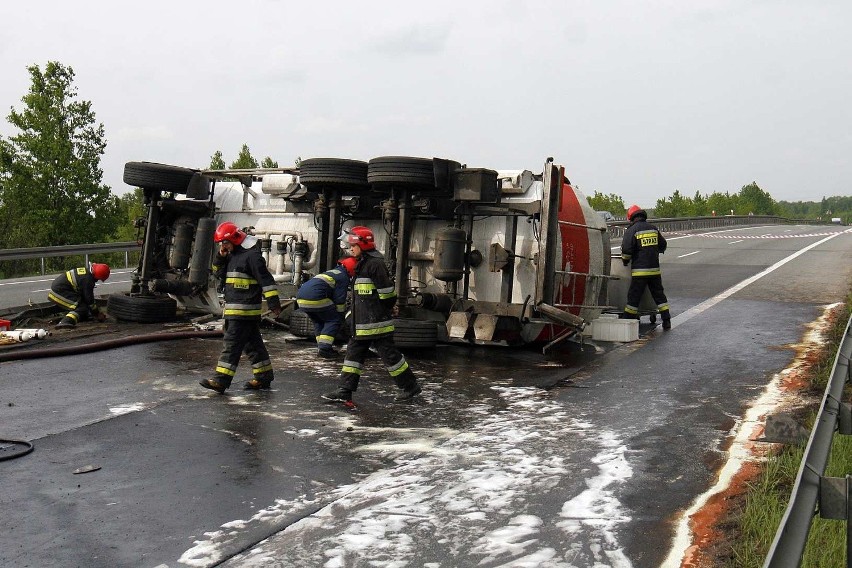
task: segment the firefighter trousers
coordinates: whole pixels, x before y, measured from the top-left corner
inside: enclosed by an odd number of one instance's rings
[[[75,322],[88,320],[91,316],[91,312],[88,306],[81,302],[81,298],[79,294],[73,291],[65,291],[59,292],[52,290],[48,293],[48,299],[58,306],[70,310],[65,314],[65,318],[69,318]]]
[[[416,379],[405,358],[394,343],[392,335],[387,335],[380,338],[369,340],[362,340],[350,339],[347,345],[345,357],[340,378],[340,388],[353,392],[357,390],[364,363],[371,346],[375,349],[398,388],[407,391],[413,390],[416,386]]]
[[[224,333],[223,348],[218,361],[214,378],[222,384],[229,386],[235,374],[241,356],[244,351],[251,362],[253,377],[259,381],[268,384],[274,379],[271,361],[260,332],[260,322],[256,320],[248,320],[226,319],[223,327]]]
[[[624,315],[628,318],[639,318],[639,307],[641,299],[647,286],[657,306],[657,309],[663,321],[667,321],[671,319],[669,307],[663,286],[661,276],[636,276],[632,277],[627,296],[627,302],[624,309]]]
[[[336,306],[333,305],[318,309],[308,309],[302,308],[314,324],[315,335],[317,346],[319,350],[331,350],[336,337],[343,323],[343,315],[337,310]]]

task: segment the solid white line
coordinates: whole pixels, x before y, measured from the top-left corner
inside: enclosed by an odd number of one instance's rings
[[[700,253],[702,251],[695,251],[688,253],[675,257],[678,258],[682,258],[696,254]]]
[[[689,526],[689,519],[704,506],[711,496],[718,493],[727,487],[733,474],[726,475],[727,482],[719,481],[695,499],[689,508],[682,513],[677,523],[675,533],[668,556],[661,565],[661,568],[681,568],[687,549],[693,545],[691,530]],[[747,279],[680,315],[672,318],[673,327],[685,322],[750,284],[817,246],[843,233],[837,233],[813,244],[783,259],[757,274]],[[763,399],[765,395],[745,413],[745,422],[753,424],[758,421],[759,415],[767,413]],[[732,455],[720,472],[720,481],[727,470],[731,470],[738,467],[737,459],[743,460]],[[743,442],[741,437],[751,434],[740,427],[736,438]]]
[[[735,241],[731,241],[727,244],[734,244],[744,242],[744,240],[739,240]]]
[[[808,251],[844,233],[836,233],[816,242],[781,260],[749,278],[735,285],[676,316],[671,319],[672,328],[684,323],[749,285],[763,277],[773,272],[785,264],[793,260]]]

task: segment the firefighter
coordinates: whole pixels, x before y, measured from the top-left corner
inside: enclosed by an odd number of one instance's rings
[[[628,319],[638,319],[640,302],[646,286],[650,291],[662,320],[663,330],[671,329],[671,316],[661,277],[659,255],[665,252],[668,244],[657,227],[647,222],[647,213],[637,205],[632,205],[627,212],[627,218],[631,223],[625,232],[621,246],[622,252],[621,259],[625,266],[631,265],[631,281],[628,291],[627,300],[622,317]]]
[[[343,323],[343,317],[346,307],[347,293],[357,260],[353,257],[347,257],[338,261],[338,266],[314,277],[303,284],[299,289],[296,297],[299,308],[305,312],[314,324],[318,355],[325,358],[336,358],[338,354],[333,348],[335,338]]]
[[[260,331],[262,300],[266,299],[268,308],[277,316],[281,311],[280,301],[276,284],[259,250],[252,246],[258,241],[256,237],[248,235],[231,222],[224,222],[218,226],[214,234],[214,240],[220,247],[214,262],[214,272],[225,275],[224,300],[224,329],[223,349],[219,357],[214,377],[200,381],[201,386],[222,393],[230,387],[243,350],[251,361],[253,377],[243,386],[246,390],[268,389],[274,377],[272,365]]]
[[[392,315],[396,300],[394,285],[382,256],[375,248],[375,239],[371,230],[363,226],[355,226],[345,236],[350,255],[356,259],[352,288],[350,337],[341,371],[339,389],[321,396],[328,401],[352,404],[352,393],[357,390],[365,359],[370,348],[374,347],[400,391],[394,400],[403,401],[412,399],[422,391],[405,358],[394,344]]]
[[[100,311],[94,296],[94,291],[97,281],[106,281],[111,273],[109,265],[101,263],[92,263],[88,265],[70,270],[58,276],[53,282],[48,296],[49,300],[63,308],[70,310],[56,326],[57,329],[72,328],[80,321],[84,321],[92,317],[102,323],[106,318],[106,314]]]

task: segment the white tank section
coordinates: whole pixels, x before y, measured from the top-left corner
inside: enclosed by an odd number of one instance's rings
[[[598,317],[606,300],[606,285],[609,272],[610,247],[606,224],[589,205],[584,195],[566,182],[559,188],[548,188],[545,176],[525,170],[497,171],[500,189],[497,203],[455,203],[453,220],[415,212],[407,226],[410,240],[408,254],[408,297],[426,293],[452,298],[454,308],[459,301],[482,304],[486,317],[513,317],[519,322],[522,341],[544,340],[555,333],[553,323],[539,316],[533,317],[544,277],[549,280],[553,298],[545,302],[588,322]],[[279,283],[298,283],[303,275],[315,274],[324,268],[318,265],[321,244],[312,197],[305,198],[306,189],[292,174],[264,174],[247,187],[239,182],[216,182],[214,196],[216,222],[231,221],[269,244],[264,250],[268,267]],[[454,283],[436,279],[436,244],[447,227],[469,231],[471,255],[467,255],[462,278]],[[378,214],[362,213],[350,220],[344,210],[342,229],[364,224],[374,232],[377,249],[391,259],[391,237]],[[559,223],[551,244],[557,249],[549,274],[542,275],[545,251],[542,242],[542,219]],[[543,214],[549,203],[554,203],[557,211]],[[553,192],[560,192],[557,200],[553,201]],[[375,199],[386,199],[387,195],[379,194]],[[511,273],[510,283],[505,275],[509,269]]]

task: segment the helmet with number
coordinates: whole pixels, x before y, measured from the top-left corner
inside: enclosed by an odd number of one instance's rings
[[[349,230],[347,237],[347,242],[351,245],[357,245],[364,251],[375,250],[375,245],[373,232],[369,228],[362,226],[355,226]]]
[[[628,210],[627,213],[627,217],[629,221],[633,221],[635,216],[642,216],[647,219],[647,213],[637,205],[633,204]]]
[[[109,278],[110,274],[110,269],[109,265],[101,263],[91,263],[91,273],[95,279],[101,281],[105,281]]]
[[[350,278],[354,276],[355,271],[355,267],[358,261],[355,257],[346,257],[339,260],[337,263],[345,268]]]
[[[241,245],[246,237],[246,233],[238,228],[233,222],[222,222],[217,228],[214,234],[214,242],[219,243],[226,241],[230,242],[235,245]]]

